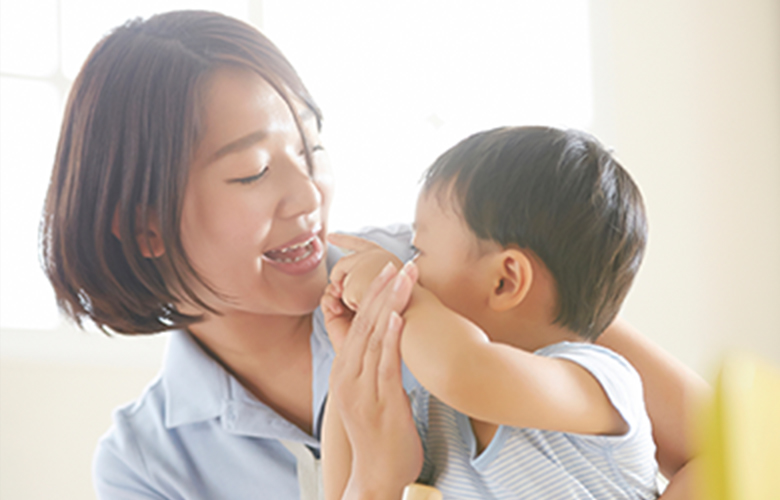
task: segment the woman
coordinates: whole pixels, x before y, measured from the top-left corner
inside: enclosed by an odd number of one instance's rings
[[[102,328],[132,335],[172,331],[162,373],[136,402],[115,412],[114,425],[97,447],[94,476],[99,498],[298,498],[317,493],[319,434],[332,352],[317,305],[327,281],[328,261],[339,257],[325,242],[332,183],[326,154],[318,136],[323,116],[294,70],[272,43],[251,26],[216,13],[188,11],[167,13],[119,27],[96,46],[75,81],[66,110],[44,214],[42,239],[45,267],[63,310],[79,323],[86,318]],[[654,390],[654,386],[686,388],[698,382],[624,325],[614,325],[604,340],[632,360],[647,381],[649,410],[656,426],[662,469],[671,474],[688,460],[689,451],[682,445],[682,400]],[[402,261],[411,256],[409,230],[398,228],[362,234],[394,252]]]

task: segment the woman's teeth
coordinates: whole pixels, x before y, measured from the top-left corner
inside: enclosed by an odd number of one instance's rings
[[[312,243],[314,238],[310,239],[310,240],[278,250],[269,251],[264,254],[267,258],[275,261],[285,263],[293,263],[298,262],[310,256],[314,250]]]

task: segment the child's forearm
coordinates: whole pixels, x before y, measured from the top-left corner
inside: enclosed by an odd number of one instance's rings
[[[352,453],[350,444],[344,428],[342,420],[333,400],[329,399],[326,404],[323,426],[322,449],[323,486],[324,486],[326,500],[338,500],[344,497],[352,466]]]

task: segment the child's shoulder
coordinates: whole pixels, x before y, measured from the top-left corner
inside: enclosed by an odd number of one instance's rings
[[[616,370],[625,370],[629,372],[636,372],[628,360],[616,352],[608,348],[588,342],[579,342],[566,341],[548,345],[536,351],[535,354],[546,357],[567,359],[581,365],[590,365],[596,363],[614,366]]]
[[[647,419],[644,401],[644,393],[641,378],[629,361],[619,354],[605,347],[586,342],[562,342],[547,346],[537,351],[538,355],[567,360],[577,364],[589,372],[601,386],[612,404],[632,429]]]

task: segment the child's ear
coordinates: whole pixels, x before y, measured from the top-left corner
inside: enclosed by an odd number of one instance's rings
[[[493,277],[493,283],[489,300],[490,309],[500,312],[507,311],[519,305],[526,297],[529,291],[534,277],[532,264],[528,256],[522,250],[510,248],[502,251],[496,256]]]
[[[136,242],[142,255],[146,258],[156,258],[161,256],[165,253],[165,249],[159,225],[159,220],[155,211],[149,210],[147,214],[148,220],[148,225],[145,229],[141,224],[141,211],[139,206],[136,211],[136,222],[135,233]],[[119,212],[116,208],[112,220],[112,233],[116,238],[121,240]]]

